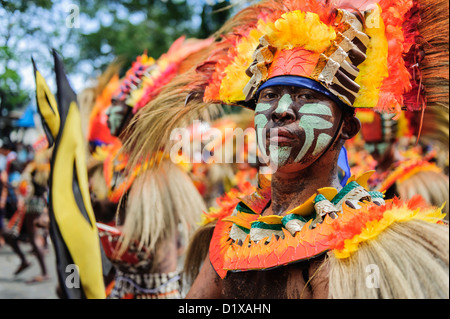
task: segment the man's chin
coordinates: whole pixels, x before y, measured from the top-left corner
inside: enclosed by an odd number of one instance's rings
[[[293,166],[291,162],[281,163],[276,163],[272,161],[271,161],[268,166],[270,169],[272,174],[279,172],[291,172],[293,168],[292,166]]]
[[[304,170],[309,168],[308,167],[313,163],[296,163],[291,159],[289,159],[289,161],[282,165],[276,165],[272,162],[270,166],[273,173],[283,173],[288,174],[297,173]]]

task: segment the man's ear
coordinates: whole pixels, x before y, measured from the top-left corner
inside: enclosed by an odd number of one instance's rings
[[[344,120],[343,127],[341,133],[341,137],[346,140],[353,138],[360,130],[361,128],[361,124],[358,118],[357,118],[352,114],[346,114]]]

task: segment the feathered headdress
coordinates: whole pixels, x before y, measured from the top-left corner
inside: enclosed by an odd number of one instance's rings
[[[149,124],[158,120],[168,131],[181,125],[207,104],[230,104],[254,108],[257,91],[270,79],[280,79],[287,75],[293,75],[338,98],[340,102],[355,108],[367,108],[388,113],[398,113],[403,109],[414,111],[424,110],[427,104],[434,103],[448,110],[445,85],[448,81],[448,13],[443,13],[448,6],[446,1],[414,0],[366,0],[347,2],[337,0],[331,1],[309,0],[266,0],[243,9],[227,22],[216,34],[217,40],[210,49],[212,53],[197,66],[195,73],[186,74],[190,79],[178,79],[178,86],[171,93],[177,96],[178,103],[173,107],[158,105],[145,113],[145,120],[140,120],[142,134],[136,134],[126,146],[135,160],[169,144],[169,132],[149,132]],[[142,141],[144,132],[160,143]],[[180,106],[180,100],[185,100],[184,106]]]
[[[163,86],[169,83],[178,72],[181,64],[186,58],[210,45],[214,39],[199,40],[193,39],[186,40],[185,36],[182,36],[173,42],[167,53],[166,53],[156,60],[149,56],[145,53],[138,57],[126,74],[119,88],[114,94],[112,99],[118,101],[123,101],[129,106],[133,108],[133,113],[135,113],[151,101],[160,91]]]
[[[415,1],[394,1],[390,0],[370,1],[352,1],[350,5],[336,1],[313,1],[267,1],[253,7],[259,14],[258,20],[234,28],[232,33],[225,36],[222,42],[230,43],[229,49],[214,56],[216,67],[210,78],[204,94],[205,101],[212,101],[230,104],[246,104],[253,99],[258,88],[269,79],[286,75],[300,76],[314,80],[330,91],[346,104],[356,108],[371,108],[381,111],[398,113],[403,107],[409,110],[419,110],[425,107],[425,88],[423,84],[422,59],[426,56],[423,45],[426,40],[417,25],[426,21],[421,20],[419,3]]]
[[[90,114],[87,138],[89,143],[94,146],[100,146],[118,143],[118,138],[112,135],[107,125],[107,116],[106,112],[107,108],[111,105],[111,98],[113,93],[119,86],[120,82],[118,74],[113,74],[110,79],[106,85],[96,98],[94,106]]]

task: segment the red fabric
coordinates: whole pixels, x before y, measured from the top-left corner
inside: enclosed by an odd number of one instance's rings
[[[299,76],[310,77],[318,61],[319,57],[319,53],[315,53],[311,51],[306,50],[302,48],[295,48],[291,50],[286,50],[278,51],[274,58],[274,61],[271,66],[269,70],[269,78],[282,75],[294,75]]]
[[[374,118],[373,122],[369,123],[361,123],[361,129],[360,131],[365,141],[369,143],[374,142],[382,142],[383,138],[382,127],[382,123],[380,115],[377,113],[373,112],[374,116]]]

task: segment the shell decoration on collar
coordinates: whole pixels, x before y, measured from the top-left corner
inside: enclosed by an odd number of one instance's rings
[[[385,202],[382,193],[366,190],[367,182],[373,171],[369,171],[358,177],[352,176],[340,191],[330,187],[318,189],[306,202],[282,216],[275,215],[263,216],[263,211],[270,201],[271,194],[269,181],[261,177],[259,186],[252,194],[244,196],[235,190],[218,200],[220,209],[212,209],[209,213],[205,213],[204,220],[208,222],[217,219],[209,250],[210,260],[215,270],[221,278],[225,278],[228,272],[271,269],[291,263],[316,257],[331,250],[337,258],[347,258],[358,249],[359,244],[376,236],[392,223],[416,219],[439,223],[443,217],[442,208],[429,207],[419,195],[408,201],[402,201],[397,198]]]

